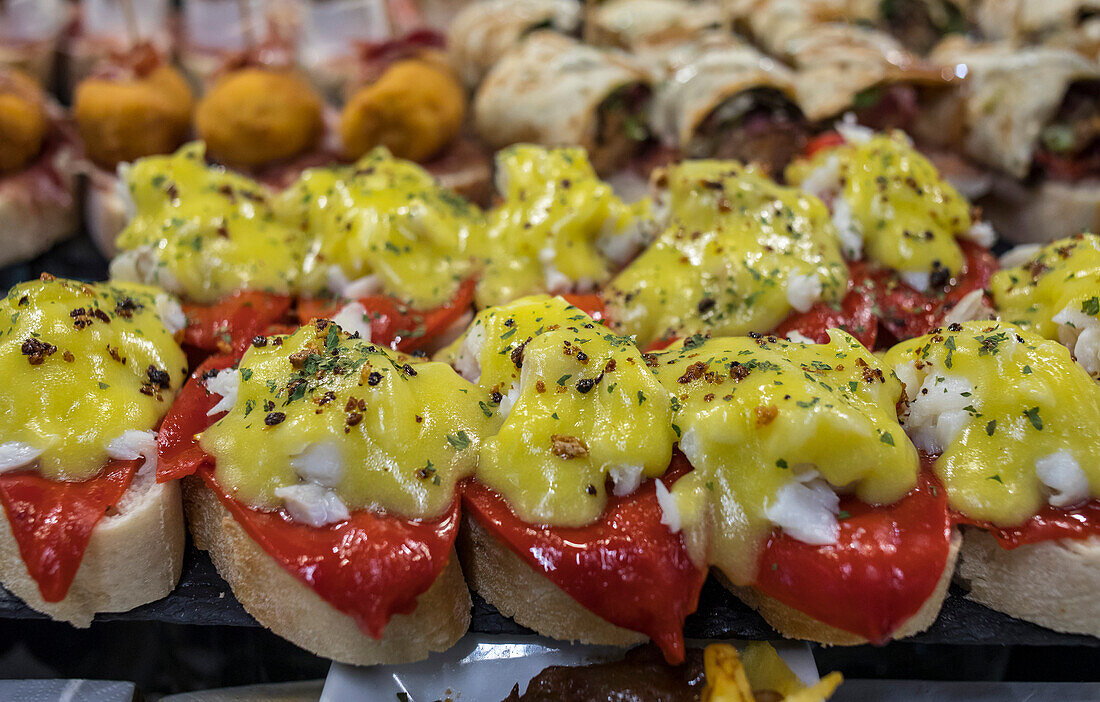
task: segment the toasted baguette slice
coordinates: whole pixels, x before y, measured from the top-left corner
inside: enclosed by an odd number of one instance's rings
[[[503,614],[540,634],[554,639],[591,644],[627,647],[646,642],[646,635],[610,624],[585,608],[548,579],[530,567],[475,520],[465,515],[459,538],[459,548],[465,574],[470,586]]]
[[[1100,636],[1100,547],[1100,536],[1082,540],[1056,540],[1021,546],[1012,550],[1003,549],[992,535],[981,529],[969,528],[965,531],[958,574],[960,580],[970,588],[969,598],[993,609],[1061,632]]]
[[[261,624],[287,640],[322,657],[353,665],[367,665],[412,662],[426,658],[431,652],[446,650],[466,633],[470,619],[471,602],[455,553],[432,586],[418,598],[416,610],[411,615],[395,615],[386,628],[382,639],[376,640],[362,632],[351,617],[338,611],[293,576],[251,539],[200,478],[192,476],[183,480],[184,500],[192,536],[197,547],[209,551],[215,566],[246,610]]]
[[[140,469],[114,512],[104,517],[95,527],[67,596],[59,602],[49,604],[43,600],[19,553],[18,546],[6,516],[0,513],[0,572],[4,586],[34,609],[78,627],[88,627],[97,612],[124,612],[168,595],[177,583],[181,570],[185,540],[180,492],[177,482],[156,484],[153,465],[147,465]]]
[[[801,639],[826,645],[849,646],[870,643],[864,637],[834,627],[812,618],[800,611],[762,593],[755,588],[734,586],[719,572],[718,579],[740,599],[758,611],[773,628],[785,637]],[[915,614],[895,631],[890,638],[897,640],[910,636],[925,630],[934,622],[941,608],[953,575],[962,540],[958,531],[954,529],[946,565],[932,594]]]

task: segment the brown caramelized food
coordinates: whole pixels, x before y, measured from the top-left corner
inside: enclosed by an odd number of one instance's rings
[[[114,168],[117,164],[146,156],[171,152],[187,138],[194,104],[192,93],[184,77],[175,69],[152,56],[152,60],[143,60],[113,73],[90,77],[79,84],[75,92],[73,112],[89,158],[101,167]]]
[[[40,151],[47,129],[47,120],[43,105],[43,98],[41,90],[35,81],[25,74],[14,70],[0,72],[0,173],[16,171],[26,166]]]
[[[378,145],[385,146],[397,157],[417,161],[423,161],[437,154],[458,135],[466,110],[464,90],[448,67],[420,58],[399,61],[386,70],[377,82],[361,89],[350,98],[342,113],[340,129],[346,155],[350,158],[358,158]]]
[[[225,75],[200,103],[196,113],[196,126],[199,137],[207,143],[209,152],[215,159],[237,166],[257,166],[296,156],[314,147],[322,133],[322,100],[307,81],[294,72],[259,68],[247,68]]]

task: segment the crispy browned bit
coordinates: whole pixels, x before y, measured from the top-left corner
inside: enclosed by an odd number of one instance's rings
[[[270,412],[274,410],[275,404],[272,400],[266,400],[264,403],[264,412]]]
[[[409,376],[415,376],[418,374],[415,370],[411,365],[406,363],[403,367],[404,373]]]
[[[126,362],[126,358],[121,356],[117,348],[112,347],[109,343],[106,347],[109,355],[112,359],[124,365]]]
[[[336,399],[336,394],[332,391],[328,391],[315,400],[319,406],[323,406],[327,404]]]
[[[301,368],[312,352],[312,349],[307,348],[294,353],[289,356],[289,360],[292,366],[297,369]]]
[[[605,365],[603,372],[605,374],[610,373],[615,371],[617,366],[616,361],[613,357],[612,359],[609,359]]]
[[[867,367],[863,369],[862,376],[864,382],[871,383],[876,381],[884,383],[885,381],[884,374],[880,369]]]
[[[382,379],[382,375],[377,371],[373,371],[369,373],[367,380],[369,386],[375,386],[380,383]]]
[[[582,351],[578,350],[575,357],[577,361],[583,364],[587,364],[589,358],[587,354]]]
[[[498,391],[494,391],[490,393],[490,397],[491,401],[495,404],[500,404],[504,396]]]
[[[170,183],[166,186],[165,191],[168,196],[170,200],[174,201],[178,200],[179,196],[178,188],[175,183]]]
[[[529,338],[516,347],[513,348],[510,354],[510,359],[517,369],[522,367],[525,349],[527,345],[531,340],[530,336]]]
[[[756,416],[756,427],[762,427],[768,425],[778,416],[778,408],[774,405],[770,405],[766,406],[758,406],[753,409]]]
[[[267,426],[275,426],[283,422],[287,418],[284,412],[269,412],[265,417],[264,421]]]
[[[572,436],[555,434],[551,436],[551,450],[553,455],[566,460],[587,456],[589,452],[588,446],[582,439]]]
[[[363,414],[357,411],[353,411],[348,414],[346,421],[346,425],[349,427],[353,427],[357,425],[361,422],[363,418]]]
[[[1045,264],[1038,260],[1032,260],[1025,264],[1024,267],[1032,277],[1037,278],[1050,269]]]
[[[682,376],[677,379],[680,384],[687,384],[703,376],[706,371],[706,365],[701,362],[696,362],[689,365]]]
[[[149,365],[146,371],[147,376],[150,384],[161,389],[166,389],[170,387],[170,376],[168,372],[158,369],[154,365]]]
[[[587,494],[594,497],[597,493],[596,487],[590,483],[585,489]]]
[[[48,273],[44,272],[40,274],[40,280],[44,282],[51,282],[57,279],[56,277]]]
[[[24,306],[28,304],[29,300],[29,295],[25,294],[19,299],[18,304],[18,306]]]
[[[657,368],[660,364],[658,359],[655,354],[647,353],[643,353],[642,356],[644,362],[647,367],[652,368]]]
[[[577,380],[576,387],[580,393],[585,394],[592,390],[598,380],[598,379],[584,379]]]
[[[734,381],[739,382],[747,377],[750,373],[750,369],[743,364],[737,361],[732,361],[730,368],[730,376]]]
[[[21,353],[28,357],[28,361],[30,365],[39,365],[44,362],[45,358],[51,355],[57,351],[57,347],[53,345],[35,338],[29,337],[21,344]]]
[[[132,318],[134,312],[143,308],[143,305],[128,297],[126,297],[116,302],[115,310],[115,314],[126,319]]]
[[[417,414],[416,416],[415,414],[415,419],[416,423],[422,423],[423,421],[423,417]]]
[[[229,232],[227,227],[224,221],[216,227],[215,231],[218,236],[222,238],[229,238]]]
[[[540,379],[536,381],[536,391],[539,393],[544,393],[546,389],[545,382]]]
[[[705,402],[709,402],[713,401],[715,397],[715,393],[707,393],[703,398]]]
[[[267,344],[267,338],[261,335],[257,335],[251,339],[251,344],[256,347],[265,347]]]
[[[63,351],[63,358],[66,362],[70,362],[70,363],[74,361],[74,355],[68,350]]]
[[[93,309],[89,314],[99,320],[105,323],[110,323],[111,320],[108,314],[98,307]]]
[[[86,308],[80,307],[70,311],[69,315],[74,321],[74,327],[79,330],[81,330],[92,324],[92,320],[88,317]]]
[[[700,314],[705,314],[715,307],[717,301],[713,298],[705,297],[697,304],[697,309]]]

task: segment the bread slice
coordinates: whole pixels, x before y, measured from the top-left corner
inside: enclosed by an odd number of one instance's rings
[[[848,646],[868,644],[868,640],[862,636],[831,626],[813,618],[792,607],[762,593],[755,588],[736,586],[729,582],[722,574],[718,573],[719,580],[740,599],[759,612],[770,625],[785,637],[801,639],[826,645]],[[953,575],[962,540],[958,530],[953,530],[947,562],[934,591],[917,612],[894,632],[891,639],[898,640],[926,630],[934,622],[941,608]]]
[[[411,615],[395,615],[386,628],[382,639],[376,640],[361,631],[352,617],[338,611],[294,577],[252,540],[199,477],[191,476],[183,480],[184,500],[194,542],[201,549],[209,551],[215,566],[246,610],[261,624],[287,640],[322,657],[353,665],[368,665],[412,662],[426,658],[431,652],[446,650],[466,633],[470,620],[471,600],[453,550],[448,564],[432,586],[418,598],[416,610]]]
[[[0,579],[5,587],[34,609],[78,627],[88,627],[97,612],[124,612],[168,595],[178,582],[182,564],[185,536],[179,485],[175,482],[156,484],[153,464],[148,464],[140,469],[115,510],[103,518],[94,529],[73,582],[65,598],[57,603],[44,602],[19,553],[18,546],[6,516],[0,515]]]
[[[958,574],[960,581],[969,588],[969,598],[993,609],[1061,632],[1085,634],[1100,637],[1100,541],[1096,536],[1083,540],[1062,539],[1021,546],[1012,550],[1003,549],[993,536],[981,529],[969,528],[965,531]]]
[[[588,610],[544,576],[533,569],[471,517],[465,515],[459,538],[459,550],[467,580],[471,587],[503,614],[544,636],[560,640],[591,644],[627,647],[648,641],[646,635],[613,625]]]

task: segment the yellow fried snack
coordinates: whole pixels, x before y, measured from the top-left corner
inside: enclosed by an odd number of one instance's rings
[[[421,162],[435,155],[456,137],[463,121],[466,109],[465,94],[456,77],[446,68],[426,60],[408,59],[396,63],[384,72],[379,80],[355,93],[344,108],[341,118],[340,133],[348,158],[357,158],[379,145],[386,146],[397,157]]]
[[[830,697],[843,680],[841,673],[831,672],[811,687],[805,686],[789,668],[772,646],[766,643],[751,643],[740,657],[735,647],[728,644],[711,644],[704,650],[704,660],[706,684],[699,699],[704,702],[822,702]]]
[[[121,162],[131,161],[145,156],[168,153],[176,149],[188,136],[194,104],[193,95],[184,77],[175,68],[161,63],[146,74],[123,79],[91,77],[81,82],[76,89],[74,101],[74,115],[88,156],[101,167],[112,168]]]
[[[295,156],[313,147],[322,133],[322,100],[309,84],[295,72],[253,68],[247,68],[224,76],[201,101],[196,111],[196,127],[199,137],[206,142],[211,156],[230,165],[255,166]]]
[[[47,127],[47,121],[43,105],[42,91],[34,80],[21,71],[0,71],[0,173],[18,170],[27,165],[40,151]]]

